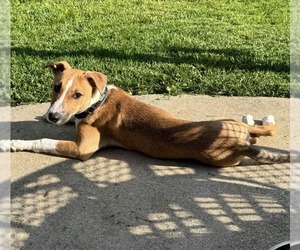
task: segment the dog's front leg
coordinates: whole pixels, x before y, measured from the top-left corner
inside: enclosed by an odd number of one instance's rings
[[[58,142],[57,140],[47,139],[41,139],[37,140],[1,140],[0,143],[0,152],[6,152],[10,151],[14,152],[19,151],[30,151],[35,152],[52,153],[56,154],[56,146]]]
[[[67,141],[48,139],[45,138],[36,140],[4,140],[0,141],[0,152],[9,151],[26,151],[51,154],[80,159],[81,160],[85,160],[89,159],[92,154],[98,150],[100,143],[100,135],[99,131],[95,128],[91,126],[86,124],[82,124],[77,126],[77,136],[76,141]]]
[[[81,160],[85,160],[89,159],[92,155],[94,153],[99,149],[100,141],[100,133],[98,129],[98,128],[89,125],[84,123],[79,123],[77,126],[76,136],[76,140],[75,142],[71,141],[59,141],[56,147],[56,152],[57,150],[58,154],[63,155],[69,157],[76,158]]]
[[[7,145],[8,150],[7,151],[9,150],[13,152],[22,151],[28,151],[40,153],[44,153],[57,154],[56,149],[56,147],[59,141],[57,140],[42,138],[44,139],[32,140],[11,140],[9,145]]]

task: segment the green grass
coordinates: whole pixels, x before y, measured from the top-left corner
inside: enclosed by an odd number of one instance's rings
[[[67,60],[75,68],[100,71],[108,75],[110,84],[115,84],[134,94],[146,94],[159,93],[175,95],[184,93],[217,95],[289,97],[289,0],[189,0],[103,0],[63,1],[11,0],[12,67],[11,72],[12,84],[11,88],[12,98],[12,106],[30,102],[43,102],[49,100],[52,77],[50,71],[43,68],[47,63],[60,60]]]

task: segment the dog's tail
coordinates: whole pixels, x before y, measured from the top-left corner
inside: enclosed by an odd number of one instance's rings
[[[244,153],[244,155],[249,157],[261,163],[269,164],[276,163],[286,163],[290,162],[290,155],[289,151],[286,151],[278,153],[272,152],[268,150],[263,149],[259,147],[250,145]]]

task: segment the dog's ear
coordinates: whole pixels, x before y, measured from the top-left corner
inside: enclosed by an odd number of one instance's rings
[[[102,94],[102,92],[107,83],[107,76],[101,73],[97,72],[95,72],[87,71],[86,73],[85,71],[85,76],[90,84],[93,88],[97,88]]]
[[[46,67],[48,67],[52,69],[54,75],[60,74],[62,72],[67,69],[69,69],[72,67],[65,61],[60,61],[58,62],[57,62],[46,65]]]

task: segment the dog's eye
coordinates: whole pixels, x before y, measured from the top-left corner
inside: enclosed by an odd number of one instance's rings
[[[61,88],[61,84],[57,84],[59,85],[54,85],[54,92],[58,93],[59,92]]]
[[[83,95],[80,93],[75,93],[73,96],[74,99],[78,99]]]

